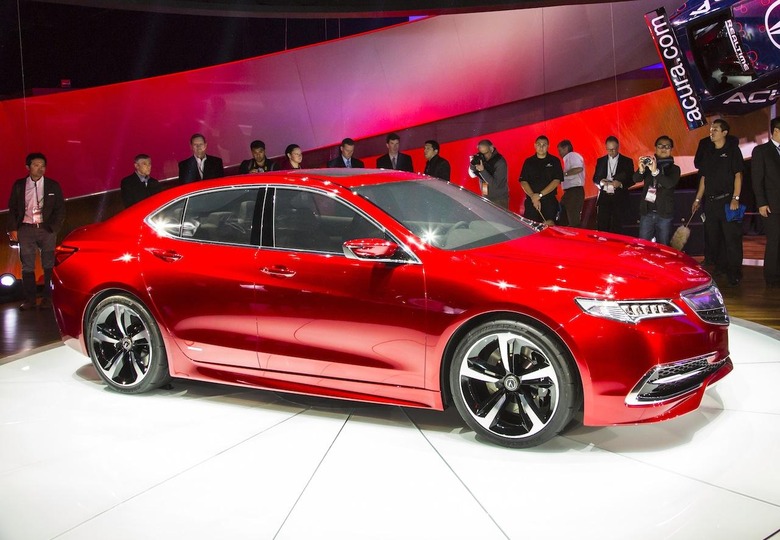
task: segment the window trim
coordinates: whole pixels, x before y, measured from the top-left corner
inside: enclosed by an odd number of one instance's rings
[[[336,194],[322,189],[291,184],[267,184],[266,198],[271,200],[269,216],[264,215],[267,209],[264,205],[263,228],[270,227],[272,240],[275,245],[275,221],[276,189],[288,189],[301,192],[307,192],[332,198],[338,203],[342,204],[368,221],[388,236],[403,251],[407,258],[399,260],[378,259],[364,262],[377,263],[410,264],[423,264],[407,244],[401,241],[383,225],[374,218],[350,202]],[[347,258],[343,251],[337,252],[296,248],[278,247],[274,245],[260,244],[260,249],[285,252],[306,253]],[[261,239],[266,240],[266,235],[262,234]],[[272,189],[273,195],[268,197]]]
[[[257,221],[257,203],[262,192],[263,204],[267,195],[267,185],[258,185],[254,184],[242,185],[234,185],[211,189],[205,189],[189,193],[170,202],[158,208],[152,212],[144,219],[144,223],[152,229],[159,236],[176,240],[201,244],[241,247],[259,249],[261,245],[252,241],[255,240],[254,228]],[[257,196],[255,200],[256,204],[252,219],[252,224],[253,230],[251,234],[249,243],[244,243],[226,242],[181,236],[182,228],[187,211],[192,197],[207,194],[235,190],[247,190],[258,189]],[[179,223],[179,234],[175,235],[162,231],[152,223],[152,217],[181,202],[184,201],[184,205]],[[262,217],[259,222],[262,223]],[[262,208],[261,213],[265,210]],[[261,234],[259,239],[262,240]]]

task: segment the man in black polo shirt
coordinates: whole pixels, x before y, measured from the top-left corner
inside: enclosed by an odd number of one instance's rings
[[[548,153],[549,141],[547,137],[543,135],[536,138],[535,145],[536,153],[524,161],[519,180],[526,195],[524,217],[538,221],[542,221],[549,225],[554,223],[559,207],[556,195],[558,185],[562,182],[563,172],[560,160],[555,156]]]
[[[742,245],[742,222],[727,221],[725,208],[727,204],[731,210],[738,210],[744,166],[742,154],[738,146],[727,144],[727,137],[731,126],[724,120],[718,119],[711,124],[710,135],[713,145],[706,150],[702,157],[700,170],[701,176],[698,190],[692,208],[692,213],[698,209],[703,201],[705,218],[704,226],[706,242],[712,254],[724,253],[724,257],[719,257],[715,262],[717,271],[726,273],[730,285],[736,285],[741,281],[743,252]]]

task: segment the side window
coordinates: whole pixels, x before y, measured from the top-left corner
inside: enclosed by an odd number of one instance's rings
[[[148,218],[147,221],[159,234],[164,235],[177,237],[182,236],[182,220],[186,199],[183,199],[167,206]]]
[[[184,213],[181,229],[181,237],[211,242],[246,245],[251,245],[254,212],[259,188],[234,188],[203,193],[189,197]]]
[[[331,197],[318,193],[293,189],[277,188],[275,194],[273,228],[274,232],[273,245],[280,248],[343,254],[342,245],[347,240],[359,238],[386,238],[385,233],[370,221],[347,205]]]

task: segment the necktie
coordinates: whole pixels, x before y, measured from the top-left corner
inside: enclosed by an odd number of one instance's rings
[[[397,168],[397,157],[393,157],[391,158],[392,164],[392,168],[395,169]]]
[[[203,179],[204,175],[203,174],[204,160],[197,161],[197,163],[198,171],[200,179]]]
[[[351,168],[351,159],[348,159],[346,162],[346,166],[347,168]]]

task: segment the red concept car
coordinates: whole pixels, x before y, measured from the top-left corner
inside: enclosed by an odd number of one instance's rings
[[[540,226],[444,181],[408,173],[347,169],[269,173],[199,182],[165,191],[104,222],[75,230],[58,249],[52,289],[56,315],[65,342],[90,357],[103,380],[118,392],[139,393],[164,385],[172,378],[209,381],[297,393],[434,409],[453,405],[478,436],[508,447],[530,447],[554,437],[581,411],[586,426],[661,421],[696,409],[707,386],[733,370],[728,349],[728,317],[719,290],[695,261],[673,249],[640,240],[588,230]]]

